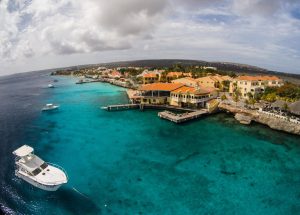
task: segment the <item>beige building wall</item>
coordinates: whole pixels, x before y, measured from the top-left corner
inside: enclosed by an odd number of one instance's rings
[[[283,82],[279,79],[280,80],[233,80],[230,84],[229,93],[233,93],[235,88],[235,84],[236,82],[236,87],[240,89],[241,93],[243,98],[248,98],[247,94],[250,93],[253,95],[264,92],[265,87],[269,86],[270,87],[277,87],[282,86]]]
[[[196,80],[199,84],[200,86],[214,88],[216,83],[217,82],[208,76],[206,77],[204,77],[196,79]]]
[[[144,84],[148,84],[158,82],[159,78],[157,77],[143,77],[143,82]]]
[[[163,97],[142,97],[141,100],[141,104],[157,104],[162,105],[167,104],[167,98]]]

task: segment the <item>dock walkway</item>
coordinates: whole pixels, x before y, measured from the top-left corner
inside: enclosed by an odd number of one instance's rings
[[[139,110],[150,109],[167,110],[180,111],[195,112],[198,110],[187,108],[177,107],[168,105],[164,105],[146,104],[120,104],[116,105],[110,105],[102,107],[100,108],[109,111],[127,110],[130,109],[141,109]]]
[[[161,118],[171,121],[175,123],[180,123],[195,119],[200,118],[200,117],[208,114],[209,113],[208,110],[204,109],[200,109],[202,110],[199,110],[192,112],[180,114],[176,114],[168,111],[159,112],[158,115]]]
[[[110,111],[124,110],[131,109],[136,109],[140,108],[140,105],[138,104],[122,104],[118,105],[111,105],[104,107],[100,108],[103,109]]]

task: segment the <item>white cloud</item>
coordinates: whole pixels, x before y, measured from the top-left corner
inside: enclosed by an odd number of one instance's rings
[[[57,54],[90,53],[89,52],[130,48],[133,40],[140,36],[145,37],[151,33],[166,5],[166,1],[156,0],[149,1],[146,4],[138,0],[116,1],[104,1],[88,0],[84,1],[66,0],[59,1],[55,0],[48,0],[44,1],[36,0],[32,0],[30,4],[18,10],[9,13],[6,9],[9,3],[8,0],[1,3],[2,24],[4,23],[0,31],[2,38],[0,47],[2,48],[1,55],[14,58],[23,51],[25,57],[29,57],[35,54],[40,55],[52,53]],[[22,31],[17,28],[18,24],[22,21],[21,18],[24,14],[30,15],[30,21]]]

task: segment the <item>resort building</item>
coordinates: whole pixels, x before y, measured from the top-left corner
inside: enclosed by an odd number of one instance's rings
[[[170,100],[171,92],[183,86],[183,84],[177,83],[154,83],[150,84],[142,85],[139,89],[141,97],[141,104],[159,104],[161,105],[170,103]]]
[[[184,77],[192,77],[192,73],[190,72],[186,73],[188,72],[186,72],[181,75]]]
[[[217,71],[217,68],[215,67],[204,66],[200,68],[203,68],[201,69],[209,70],[213,70]]]
[[[122,74],[119,72],[115,70],[114,70],[112,71],[108,74],[109,79],[110,78],[117,79],[122,77]]]
[[[185,86],[179,87],[181,88],[176,89],[171,92],[170,105],[181,107],[198,108],[202,108],[206,107],[206,103],[210,98],[210,94],[209,92],[199,88]]]
[[[161,76],[161,74],[166,70],[160,70],[154,69],[156,70],[151,70],[145,69],[142,73],[136,76],[137,77],[142,77],[147,74],[155,74]]]
[[[212,78],[212,76],[205,76],[207,77],[202,77],[195,80],[199,83],[200,86],[205,87],[209,87],[213,88],[214,87],[215,89],[218,81]]]
[[[232,81],[232,78],[229,76],[213,75],[209,75],[211,76],[202,77],[195,80],[198,81],[199,85],[205,87],[217,88],[221,90],[224,88],[224,84],[223,86],[224,81]]]
[[[183,77],[185,78],[181,78],[170,81],[173,83],[180,83],[186,86],[195,87],[199,86],[198,85],[198,82],[194,79],[190,77]]]
[[[177,79],[183,77],[192,77],[192,74],[191,73],[177,72],[169,72],[166,77],[167,81],[170,82],[175,79]]]
[[[283,81],[279,78],[275,76],[240,76],[236,78],[230,83],[229,94],[233,94],[236,89],[239,89],[243,98],[247,98],[248,97],[248,93],[250,93],[254,96],[258,94],[263,93],[265,89],[265,87],[279,87],[283,85]]]
[[[169,72],[166,77],[167,81],[170,82],[172,80],[177,79],[183,76],[183,73],[181,72]]]
[[[154,73],[150,73],[143,75],[143,84],[146,84],[155,83],[159,81],[159,75]]]

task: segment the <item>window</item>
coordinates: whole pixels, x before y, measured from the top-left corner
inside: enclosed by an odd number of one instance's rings
[[[32,170],[32,174],[35,176],[38,175],[41,171],[41,169],[40,168],[36,168],[33,172]]]
[[[48,164],[44,162],[40,167],[42,169],[44,169],[48,167]]]

